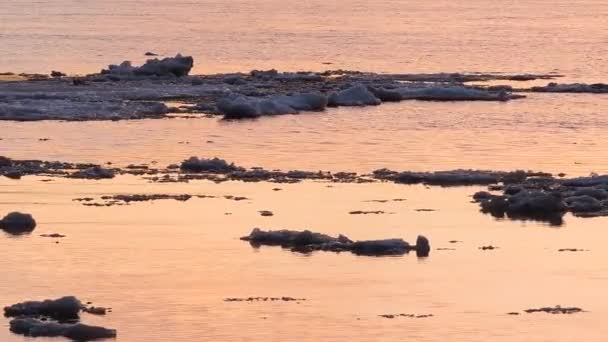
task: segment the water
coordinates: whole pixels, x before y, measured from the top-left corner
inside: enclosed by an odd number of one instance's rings
[[[368,172],[381,168],[423,171],[469,168],[502,170],[529,169],[574,175],[608,172],[607,150],[604,137],[608,134],[608,119],[603,113],[608,104],[608,96],[588,95],[530,94],[529,98],[505,103],[472,102],[450,103],[428,103],[413,101],[382,105],[378,107],[329,109],[325,112],[262,118],[254,121],[228,122],[214,118],[150,120],[111,122],[2,122],[4,129],[0,134],[0,153],[22,159],[67,160],[76,162],[113,163],[124,166],[129,164],[158,162],[162,166],[179,162],[191,156],[220,157],[247,167],[259,166],[267,168]],[[40,137],[50,141],[39,141]]]
[[[578,79],[604,81],[608,73],[608,36],[605,19],[608,15],[608,2],[601,0],[555,0],[493,1],[479,0],[457,1],[445,0],[431,1],[387,0],[370,2],[364,0],[310,1],[280,0],[103,0],[3,0],[0,4],[0,69],[21,72],[49,72],[56,69],[73,73],[97,72],[105,65],[125,60],[142,61],[147,50],[169,55],[178,52],[192,54],[197,61],[195,72],[247,71],[253,68],[277,68],[285,70],[344,68],[359,70],[401,72],[478,71],[529,72],[546,72],[557,71]]]
[[[20,182],[0,180],[0,205],[4,208],[15,207],[35,213],[40,226],[32,236],[17,238],[1,237],[3,249],[0,265],[7,272],[0,284],[0,302],[11,303],[26,299],[75,294],[98,305],[112,306],[114,312],[103,318],[86,317],[84,321],[118,328],[120,341],[178,341],[201,340],[228,341],[272,341],[295,335],[301,341],[368,341],[379,336],[384,342],[409,338],[421,341],[465,340],[470,341],[569,341],[582,336],[587,340],[600,340],[608,332],[601,323],[608,311],[608,303],[602,294],[608,283],[605,262],[606,218],[588,220],[566,217],[566,225],[556,229],[541,224],[501,221],[479,214],[469,197],[478,187],[445,189],[387,184],[342,184],[329,188],[323,183],[280,185],[283,191],[273,191],[275,184],[206,183],[151,185],[129,176],[114,181],[87,182],[61,179],[45,184],[38,178],[27,178]],[[432,251],[430,258],[422,260],[412,255],[391,258],[357,257],[349,254],[317,253],[309,256],[294,254],[274,246],[257,250],[237,239],[255,226],[307,228],[332,234],[343,233],[358,239],[398,236],[412,241],[419,232],[428,235],[434,248],[447,247],[454,251]],[[161,201],[106,208],[86,207],[72,201],[75,197],[130,193],[185,193],[247,196],[251,200],[238,202],[221,199],[193,199],[187,202]],[[507,312],[558,304],[580,306],[590,312],[569,316],[534,314],[508,317]],[[225,303],[224,297],[287,296],[307,298],[303,303]],[[376,315],[394,313],[435,314],[428,319],[383,319]],[[395,214],[360,216],[348,215],[350,210],[384,210]],[[57,232],[68,235],[58,243],[37,234]],[[558,248],[583,248],[591,251],[576,253],[558,253]],[[23,341],[2,329],[0,335],[3,341]],[[367,200],[405,198],[405,202],[371,203]],[[274,210],[274,217],[259,217],[258,210]],[[493,251],[481,251],[477,247],[492,244],[501,248]],[[418,208],[432,208],[435,212],[416,212]],[[463,241],[452,245],[449,240]]]
[[[98,305],[112,307],[114,312],[104,317],[84,317],[85,322],[118,328],[118,342],[143,341],[399,341],[602,341],[608,332],[602,322],[608,313],[606,252],[604,246],[608,218],[584,219],[567,216],[559,229],[535,222],[499,221],[480,213],[469,197],[482,187],[442,188],[388,184],[334,184],[304,182],[299,184],[235,183],[151,184],[130,175],[107,181],[85,181],[26,177],[19,181],[0,178],[0,214],[15,210],[33,213],[40,224],[33,235],[16,238],[0,234],[0,305],[72,294]],[[238,0],[234,1],[82,0],[6,0],[0,3],[0,71],[88,73],[128,58],[141,63],[147,50],[169,55],[178,51],[195,55],[197,73],[244,71],[259,67],[290,70],[339,68],[388,72],[482,71],[564,73],[565,81],[606,82],[608,75],[608,2],[598,0],[564,1],[321,1]],[[15,158],[127,164],[157,162],[161,167],[191,156],[221,157],[240,165],[284,169],[368,171],[384,167],[400,170],[437,170],[463,168],[509,170],[520,168],[580,175],[608,172],[606,140],[608,97],[595,95],[530,94],[529,98],[505,103],[428,103],[412,101],[358,109],[338,108],[321,113],[283,116],[243,122],[224,122],[214,118],[95,122],[0,122],[0,154]],[[404,257],[374,258],[332,253],[296,254],[276,248],[256,249],[237,239],[255,227],[306,229],[359,239],[401,237],[412,242],[421,233],[430,239],[433,249],[429,258]],[[121,193],[179,193],[246,196],[251,200],[199,199],[149,202],[103,208],[83,206],[73,198]],[[510,317],[507,312],[552,305],[578,306],[589,312],[573,315],[524,314]],[[225,303],[224,297],[287,296],[307,298],[303,303]],[[401,313],[434,314],[427,319],[383,319],[377,315]],[[8,320],[1,320],[0,341],[29,341],[8,332]],[[391,214],[358,216],[347,214],[353,210],[383,210]],[[68,235],[58,241],[38,236],[47,232]],[[374,203],[368,200],[406,198],[403,202]],[[560,253],[559,248],[581,248],[586,252]],[[258,210],[272,210],[276,216],[260,217]],[[477,248],[490,244],[501,248],[484,252]]]

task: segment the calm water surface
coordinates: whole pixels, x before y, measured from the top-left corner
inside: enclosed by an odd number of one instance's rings
[[[104,317],[86,317],[84,321],[119,329],[118,341],[405,341],[603,341],[608,334],[604,319],[608,313],[606,232],[607,218],[587,219],[567,217],[560,229],[533,222],[498,221],[479,213],[469,196],[481,188],[431,188],[385,184],[328,184],[311,182],[277,187],[268,183],[228,183],[150,184],[131,176],[109,181],[82,181],[59,179],[46,183],[39,177],[26,177],[19,182],[0,177],[0,214],[16,210],[33,213],[40,224],[33,235],[16,238],[0,234],[0,305],[72,294],[97,305],[113,307],[114,312]],[[481,71],[564,73],[567,81],[606,82],[608,75],[608,2],[599,0],[559,1],[394,1],[157,0],[6,0],[0,2],[0,71],[93,73],[106,64],[131,59],[141,63],[147,50],[169,55],[179,51],[194,55],[198,74],[274,67],[285,70],[342,68],[386,72]],[[158,162],[162,167],[191,156],[221,157],[241,165],[287,169],[368,171],[384,167],[402,170],[473,168],[509,170],[520,168],[581,175],[607,172],[608,96],[533,94],[526,99],[504,103],[427,103],[412,101],[358,109],[339,108],[316,114],[290,115],[243,122],[224,122],[214,118],[97,122],[0,122],[0,154],[15,158],[126,164]],[[237,239],[255,227],[306,229],[362,239],[401,237],[412,242],[418,233],[428,236],[434,248],[448,247],[456,250],[433,250],[430,257],[365,258],[346,254],[321,253],[301,255],[275,248],[255,249]],[[71,199],[117,193],[179,193],[247,196],[251,200],[193,199],[187,202],[162,201],[104,208],[85,207]],[[565,316],[541,314],[510,316],[506,312],[556,305],[584,307],[586,313]],[[225,303],[224,297],[287,296],[308,298],[302,303]],[[377,315],[399,313],[434,314],[428,319],[383,319]],[[1,320],[0,342],[30,341],[7,332],[8,320]],[[361,216],[348,215],[351,210],[383,210],[392,214]],[[45,233],[67,234],[60,242],[38,236]],[[367,200],[405,198],[404,202],[372,203]],[[558,253],[559,248],[589,249],[581,253]],[[257,210],[273,210],[275,217],[261,217]],[[492,244],[501,248],[483,252],[477,247]],[[421,208],[437,209],[432,212],[417,212]]]
[[[526,0],[522,1],[450,0],[425,1],[397,0],[368,1],[364,0],[306,1],[284,0],[107,0],[3,0],[0,4],[0,70],[23,72],[48,72],[58,69],[72,73],[97,72],[103,66],[128,59],[138,62],[145,60],[144,51],[154,51],[162,54],[189,53],[198,61],[195,71],[202,73],[225,71],[247,71],[253,68],[308,69],[346,68],[359,70],[403,72],[474,71],[541,72],[557,71],[582,80],[605,81],[608,71],[608,33],[607,29],[608,2],[601,0]]]
[[[0,303],[72,294],[112,308],[114,312],[104,317],[86,317],[84,321],[119,328],[119,341],[278,341],[294,335],[301,341],[399,341],[406,338],[418,341],[570,341],[581,338],[590,341],[601,341],[608,331],[602,322],[608,313],[608,301],[603,294],[608,283],[605,246],[607,219],[578,219],[566,216],[566,225],[556,229],[539,224],[495,220],[479,213],[468,197],[479,188],[440,189],[386,184],[342,184],[329,188],[322,182],[280,186],[284,191],[273,191],[275,184],[209,183],[151,185],[130,177],[98,182],[57,180],[48,184],[33,176],[20,182],[0,180],[0,209],[16,208],[35,213],[40,225],[32,236],[16,238],[0,236],[3,251],[0,266],[6,273],[0,284]],[[307,256],[271,247],[256,249],[237,239],[255,226],[275,228],[307,228],[333,234],[344,233],[356,239],[398,237],[411,241],[420,233],[427,234],[434,248],[456,248],[449,251],[433,250],[429,259],[418,259],[413,255],[390,258],[356,257],[349,254],[317,253]],[[140,192],[151,193],[185,193],[248,196],[250,201],[235,202],[222,199],[193,199],[187,202],[163,201],[105,208],[85,207],[71,199],[84,196]],[[512,317],[505,313],[555,304],[579,306],[590,312],[574,315],[526,314]],[[301,303],[223,303],[225,297],[284,296],[308,298]],[[427,319],[386,319],[376,316],[389,313],[435,314]],[[348,215],[350,210],[384,210],[393,214],[361,216]],[[57,232],[68,235],[58,243],[37,234]],[[24,341],[2,329],[0,335],[2,341]],[[366,200],[406,198],[405,202],[371,203]],[[583,248],[589,252],[559,253],[558,248]],[[258,210],[274,210],[274,217],[259,217]],[[477,247],[492,244],[501,249],[483,252]],[[416,212],[420,208],[432,208],[436,212]],[[463,241],[452,245],[449,240]]]
[[[0,134],[0,154],[25,159],[64,160],[103,163],[109,161],[123,165],[156,161],[162,166],[180,161],[191,156],[220,157],[247,167],[258,166],[269,168],[368,172],[385,167],[401,170],[440,170],[462,168],[495,169],[499,170],[530,169],[575,175],[587,175],[592,172],[608,173],[608,150],[604,138],[608,133],[608,117],[604,114],[608,105],[608,96],[592,95],[531,94],[529,98],[505,103],[462,102],[458,103],[430,103],[411,101],[357,109],[342,108],[330,109],[325,112],[264,118],[252,121],[228,122],[212,118],[126,121],[118,122],[43,122],[25,123],[3,122]],[[38,141],[46,137],[50,141]]]

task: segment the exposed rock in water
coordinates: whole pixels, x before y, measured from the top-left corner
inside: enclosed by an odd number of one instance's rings
[[[254,228],[252,232],[247,236],[241,238],[241,240],[248,241],[255,247],[263,245],[280,246],[284,248],[288,248],[296,252],[328,251],[337,252],[349,251],[355,254],[372,256],[395,255],[401,255],[407,253],[412,250],[418,251],[417,246],[412,246],[401,239],[393,239],[361,241],[354,242],[347,237],[342,235],[334,237],[319,233],[315,233],[307,230],[301,231],[283,230],[271,231],[264,231],[258,228]],[[420,252],[419,256],[428,256],[430,248],[427,239],[419,236],[420,248]]]
[[[227,161],[218,158],[208,159],[192,157],[182,162],[180,167],[182,171],[197,173],[218,173],[222,174],[240,170],[244,170],[241,168],[236,166],[232,163],[229,164]]]
[[[4,308],[4,315],[7,317],[16,317],[23,316],[34,317],[43,316],[58,320],[71,320],[79,318],[79,313],[83,307],[83,304],[75,297],[71,296],[67,296],[55,300],[33,301],[28,301],[8,306]]]
[[[178,54],[174,57],[170,57],[160,60],[155,58],[147,60],[145,64],[139,67],[132,66],[130,61],[125,61],[119,65],[111,65],[105,70],[100,71],[102,74],[123,75],[150,76],[174,76],[179,77],[188,75],[193,66],[194,62],[191,56],[184,56]]]
[[[33,215],[17,212],[13,212],[6,215],[0,222],[0,228],[6,232],[12,234],[24,234],[32,232],[36,226],[36,222],[32,216]]]
[[[416,243],[416,247],[415,245],[417,256],[420,257],[425,257],[429,255],[430,251],[430,243],[428,239],[424,236],[420,235],[417,238]]]
[[[372,92],[370,92],[366,86],[359,84],[343,90],[333,93],[329,97],[328,102],[328,106],[332,107],[343,106],[357,106],[380,105],[382,101],[375,96]]]
[[[591,84],[578,83],[570,84],[560,84],[552,82],[545,86],[532,87],[530,91],[537,92],[562,93],[608,93],[608,84],[601,83]]]
[[[87,341],[110,338],[115,338],[117,334],[115,330],[102,327],[86,325],[79,323],[74,324],[45,321],[34,318],[25,317],[27,318],[16,318],[10,321],[10,331],[16,334],[32,337],[64,337],[74,341]]]

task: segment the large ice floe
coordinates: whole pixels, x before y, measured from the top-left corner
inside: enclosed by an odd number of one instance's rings
[[[326,107],[349,106],[375,106],[383,103],[409,100],[432,101],[507,101],[524,97],[507,86],[497,87],[472,86],[465,83],[474,81],[551,79],[560,75],[524,75],[443,73],[433,74],[380,74],[340,70],[321,72],[280,72],[276,70],[255,70],[248,73],[240,73],[190,76],[190,72],[194,64],[193,57],[178,54],[174,57],[147,60],[142,66],[135,66],[129,61],[110,66],[99,73],[83,76],[71,76],[51,77],[43,75],[23,75],[15,81],[0,82],[0,120],[111,120],[157,118],[165,118],[184,113],[221,115],[228,119],[243,119],[285,114],[325,111]],[[166,102],[182,103],[182,107],[167,107]],[[594,84],[588,87],[596,92],[605,89]],[[533,92],[529,88],[521,92]]]

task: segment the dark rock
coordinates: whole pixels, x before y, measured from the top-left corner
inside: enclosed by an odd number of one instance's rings
[[[421,235],[420,234],[417,238],[415,248],[418,257],[428,257],[428,256],[430,252],[430,245],[429,240],[425,237]]]
[[[36,226],[36,222],[33,217],[29,214],[25,214],[17,212],[13,212],[6,215],[0,222],[0,229],[1,229],[11,234],[23,234],[32,232]]]

